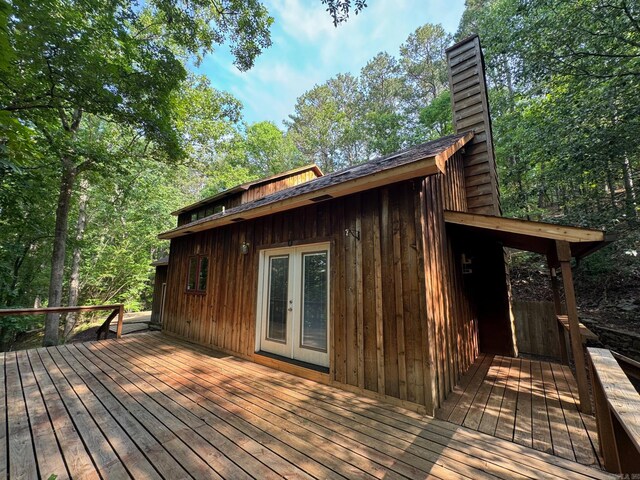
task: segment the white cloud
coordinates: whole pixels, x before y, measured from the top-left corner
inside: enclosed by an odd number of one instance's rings
[[[401,43],[419,26],[425,23],[441,23],[450,31],[454,31],[463,8],[463,0],[371,0],[360,14],[351,16],[347,22],[336,28],[321,0],[264,0],[275,21],[272,31],[273,46],[259,57],[254,68],[247,72],[241,72],[233,66],[231,56],[226,52],[221,55],[219,51],[206,61],[201,71],[209,75],[217,88],[229,90],[245,104],[245,114],[248,121],[271,120],[279,124],[293,111],[296,99],[315,84],[320,84],[339,73],[351,72],[356,75],[369,59],[382,50],[396,56]]]

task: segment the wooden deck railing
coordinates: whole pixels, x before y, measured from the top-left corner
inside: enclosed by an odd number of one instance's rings
[[[99,341],[101,333],[105,334],[103,338],[107,338],[111,320],[117,315],[118,319],[116,334],[116,338],[121,338],[124,312],[124,304],[111,304],[109,305],[86,306],[64,307],[26,308],[18,309],[0,309],[0,316],[17,315],[31,315],[53,313],[86,312],[91,311],[112,311],[105,321],[98,330],[97,335]]]
[[[588,348],[595,406],[600,449],[604,460],[604,465],[607,470],[615,473],[628,474],[640,472],[640,395],[609,350],[596,348]]]

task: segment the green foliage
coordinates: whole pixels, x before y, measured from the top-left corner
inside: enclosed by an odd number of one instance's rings
[[[366,0],[321,0],[323,4],[327,5],[327,10],[333,18],[334,26],[337,26],[348,19],[349,14],[352,10],[357,14],[364,8],[366,7]]]
[[[490,99],[503,209],[507,215],[604,228],[619,235],[615,244],[589,257],[580,270],[580,283],[596,290],[616,285],[621,296],[622,285],[637,285],[640,277],[637,229],[638,222],[637,183],[640,166],[640,146],[637,141],[640,130],[640,100],[637,94],[640,75],[640,12],[636,3],[623,0],[604,2],[597,0],[523,2],[519,0],[469,0],[459,28],[458,38],[476,32],[480,34],[485,54],[490,82]]]
[[[293,168],[302,164],[302,158],[289,136],[285,135],[274,123],[265,121],[253,124],[246,128],[245,146],[246,160],[251,171],[256,173],[260,177],[270,176]]]
[[[8,27],[9,16],[11,11],[10,4],[5,0],[0,0],[0,73],[5,73],[9,66],[11,60],[13,60],[14,56],[9,40]]]
[[[323,171],[328,172],[358,163],[366,159],[361,140],[362,121],[357,113],[361,100],[358,80],[350,75],[339,75],[324,84],[315,87],[298,98],[295,108],[295,112],[286,123],[288,127],[287,135],[305,157],[307,163],[316,163]]]
[[[449,90],[445,90],[434,98],[429,105],[423,108],[420,112],[419,122],[428,133],[428,139],[434,139],[454,133],[452,118],[451,95]]]
[[[384,52],[379,53],[364,66],[358,77],[347,74],[340,74],[321,85],[316,86],[298,98],[294,113],[287,122],[288,134],[308,162],[315,162],[325,171],[329,172],[366,161],[375,156],[391,153],[406,146],[423,142],[449,129],[450,121],[446,121],[440,116],[445,114],[446,107],[439,95],[446,90],[447,74],[444,51],[451,39],[441,25],[425,24],[410,35],[400,49],[400,55],[398,59]],[[421,112],[437,101],[437,105],[425,115],[424,122],[420,118]]]
[[[80,277],[82,282],[81,303],[89,304],[112,303],[124,303],[128,310],[141,310],[150,297],[152,287],[149,280],[152,270],[149,263],[167,253],[167,244],[157,239],[157,234],[174,226],[174,218],[169,214],[184,202],[183,188],[188,187],[184,179],[187,167],[169,168],[151,159],[147,159],[138,152],[132,152],[131,160],[122,168],[117,177],[94,178],[89,191],[88,225],[83,242],[83,258]]]

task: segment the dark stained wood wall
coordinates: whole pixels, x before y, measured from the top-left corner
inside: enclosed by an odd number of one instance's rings
[[[331,379],[336,383],[423,405],[431,412],[451,389],[460,374],[471,364],[477,352],[476,324],[468,304],[457,295],[465,295],[454,245],[448,244],[442,214],[442,208],[464,209],[465,196],[460,188],[462,159],[458,155],[450,162],[452,173],[394,185],[172,240],[164,328],[168,331],[196,342],[221,348],[249,358],[254,357],[259,250],[263,248],[327,241],[331,241]],[[194,254],[211,256],[207,295],[185,293],[187,258]],[[360,240],[344,236],[347,228],[360,231]],[[251,245],[249,254],[241,255],[240,246],[245,241]]]

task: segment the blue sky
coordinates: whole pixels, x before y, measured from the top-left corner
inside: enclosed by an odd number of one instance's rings
[[[244,119],[250,123],[269,119],[282,127],[282,122],[294,109],[296,98],[315,85],[322,83],[336,74],[350,72],[357,75],[366,62],[379,52],[384,50],[397,57],[401,45],[416,28],[426,23],[441,23],[448,32],[455,32],[464,7],[464,0],[367,0],[368,6],[358,16],[352,15],[346,23],[335,29],[329,15],[319,0],[264,0],[266,6],[275,20],[271,32],[273,45],[258,58],[254,67],[249,72],[240,72],[233,64],[233,58],[226,48],[222,47],[204,59],[198,71],[208,76],[215,88],[229,92],[244,103]]]

